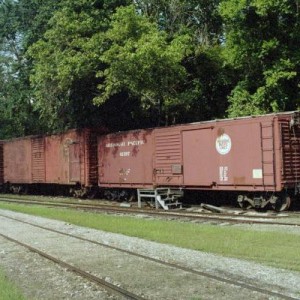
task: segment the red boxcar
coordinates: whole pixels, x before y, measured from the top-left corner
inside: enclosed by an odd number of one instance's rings
[[[102,130],[96,130],[84,129],[82,130],[70,130],[62,134],[45,136],[33,136],[9,140],[4,142],[3,148],[4,166],[4,182],[9,184],[9,186],[17,191],[29,185],[39,186],[44,185],[78,186],[77,194],[85,193],[87,187],[96,186],[98,181],[97,154],[97,135]]]
[[[146,130],[126,132],[104,136],[99,139],[99,183],[101,187],[132,187],[136,188],[179,187],[187,189],[230,191],[239,191],[238,200],[241,206],[248,206],[263,207],[270,203],[281,209],[287,208],[291,202],[288,195],[280,192],[287,190],[291,193],[298,189],[300,173],[300,141],[299,114],[294,112],[251,117],[204,122]]]
[[[66,185],[78,183],[85,186],[97,185],[98,176],[97,167],[97,137],[98,131],[85,129],[83,130],[70,130],[65,133],[58,135],[45,136],[43,148],[45,152],[44,164],[45,166],[45,178],[40,178],[47,183],[59,184]]]

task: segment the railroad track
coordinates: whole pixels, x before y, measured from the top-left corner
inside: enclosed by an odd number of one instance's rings
[[[51,207],[67,208],[88,211],[112,213],[143,215],[151,216],[155,217],[185,220],[189,220],[201,222],[227,223],[232,224],[261,224],[285,226],[300,226],[300,222],[287,222],[287,214],[283,217],[279,214],[265,215],[261,216],[257,215],[244,215],[240,214],[238,215],[231,213],[213,213],[178,211],[159,211],[152,209],[125,208],[114,205],[91,204],[70,202],[59,202],[45,201],[21,199],[17,199],[0,197],[0,202],[14,203],[32,205],[41,205]]]
[[[112,250],[149,261],[161,265],[171,268],[178,271],[183,271],[198,276],[203,277],[223,283],[246,289],[252,292],[256,292],[267,296],[290,300],[299,299],[284,294],[280,292],[270,290],[244,282],[241,280],[236,280],[223,277],[212,274],[211,273],[197,270],[151,257],[117,247],[109,245],[93,240],[51,228],[39,225],[13,217],[0,214],[1,217],[44,230],[61,235],[73,238],[96,245]],[[109,292],[123,296],[128,299],[145,299],[145,298],[112,284],[77,267],[63,261],[29,245],[19,241],[1,233],[0,236],[12,242],[24,247],[33,252],[75,273],[88,280],[97,284]]]
[[[43,251],[41,251],[27,244],[21,242],[17,240],[5,235],[0,233],[0,236],[16,244],[25,248],[34,253],[36,253],[43,257],[68,270],[80,276],[85,279],[94,283],[105,289],[109,292],[115,294],[120,295],[128,299],[140,300],[144,299],[144,298],[134,294],[116,285],[111,284],[103,279],[93,275],[77,267],[52,256]]]

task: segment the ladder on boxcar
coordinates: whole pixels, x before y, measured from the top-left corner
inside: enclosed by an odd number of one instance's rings
[[[269,185],[275,186],[275,163],[274,165],[275,160],[274,155],[275,155],[274,148],[274,126],[273,122],[269,123],[265,123],[267,124],[260,123],[261,135],[261,140],[262,162],[262,184],[265,189],[266,185],[271,186]]]

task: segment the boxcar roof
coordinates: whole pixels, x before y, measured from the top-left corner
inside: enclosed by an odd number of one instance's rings
[[[158,127],[142,128],[121,131],[115,132],[111,132],[106,135],[124,134],[123,133],[135,132],[145,130],[145,131],[149,130],[153,130],[157,128],[166,128],[181,127],[192,125],[196,125],[209,124],[219,122],[225,122],[239,120],[250,120],[258,118],[270,117],[275,116],[273,117],[287,115],[291,115],[295,113],[300,113],[300,111],[289,111],[287,112],[283,112],[273,113],[261,115],[255,115],[238,117],[221,119],[217,119],[202,121],[187,123],[176,124],[163,127],[163,126]]]
[[[261,115],[255,115],[238,117],[221,119],[217,119],[202,121],[193,122],[189,123],[176,124],[163,127],[142,128],[138,129],[120,131],[116,132],[109,132],[104,135],[116,134],[120,134],[128,132],[134,132],[144,130],[153,130],[156,128],[160,128],[173,127],[180,126],[193,125],[208,124],[218,122],[240,120],[245,119],[243,120],[252,119],[266,117],[277,116],[286,115],[290,115],[294,113],[300,113],[300,111],[290,111],[286,112],[283,112],[273,113]],[[6,142],[20,140],[24,139],[39,138],[43,137],[50,136],[60,135],[75,131],[82,131],[90,129],[96,129],[94,128],[79,128],[77,129],[70,129],[63,132],[57,133],[47,134],[31,135],[20,137],[12,138],[4,140],[0,140],[1,143]],[[106,131],[104,130],[103,134]]]

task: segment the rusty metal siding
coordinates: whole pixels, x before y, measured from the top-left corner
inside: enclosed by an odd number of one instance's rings
[[[273,116],[261,116],[263,117],[243,118],[235,120],[223,120],[207,123],[189,124],[182,126],[183,150],[183,162],[184,184],[185,188],[200,189],[231,190],[266,191],[275,191],[277,188],[276,183],[275,158]]]
[[[97,137],[101,132],[94,130],[87,130],[85,134],[85,142],[86,140],[85,149],[85,155],[86,161],[85,166],[86,170],[85,172],[87,175],[86,181],[85,185],[97,185],[98,183],[98,164],[97,141]]]
[[[51,184],[63,184],[68,183],[68,145],[66,145],[61,137],[57,135],[53,135],[45,137],[45,151],[46,155],[45,159],[46,167],[46,183]]]
[[[148,187],[153,185],[153,140],[154,138],[153,129],[141,130],[111,134],[99,137],[98,145],[99,165],[99,185],[102,187],[128,187],[132,188],[143,187]]]
[[[104,130],[100,129],[94,130],[88,129],[84,129],[80,130],[70,130],[61,134],[44,136],[42,137],[31,137],[31,156],[30,160],[32,169],[32,182],[37,183],[71,185],[78,183],[85,185],[97,185],[98,179],[97,137],[98,134]],[[19,150],[17,154],[20,155]]]
[[[44,183],[46,178],[45,171],[45,141],[44,137],[38,137],[36,138],[32,138],[31,144],[32,156],[32,182],[35,183]]]
[[[69,181],[72,182],[80,182],[81,178],[80,173],[81,175],[81,162],[80,157],[81,159],[80,150],[80,145],[79,143],[69,144]]]
[[[297,126],[290,129],[290,120],[286,119],[280,121],[281,138],[282,156],[282,179],[283,183],[287,186],[292,185],[300,181],[300,128]]]
[[[4,166],[3,162],[4,164],[3,157],[3,144],[4,143],[0,142],[0,184],[3,184],[4,182]]]
[[[45,153],[46,175],[46,183],[53,184],[60,184],[67,185],[76,183],[78,181],[72,181],[75,179],[79,179],[80,183],[85,183],[85,177],[84,168],[80,162],[85,162],[84,153],[84,148],[82,144],[82,140],[80,131],[74,130],[70,130],[62,134],[52,135],[45,137]],[[77,163],[74,162],[75,158],[76,156]],[[78,144],[78,146],[74,147],[75,144]],[[76,153],[72,152],[76,151]]]
[[[16,139],[5,142],[3,150],[3,154],[5,159],[4,162],[4,180],[12,183],[23,184],[28,184],[32,183],[32,159],[31,142],[31,138],[19,138],[21,139]]]
[[[199,128],[195,130],[188,130],[183,131],[182,135],[183,141],[184,181],[185,186],[207,186],[211,187],[216,180],[214,170],[217,169],[217,158],[214,154],[214,140],[212,134],[212,129],[208,128]]]
[[[182,143],[181,132],[178,127],[163,129],[165,128],[156,129],[155,136],[155,172],[156,184],[161,185],[179,185],[183,183],[183,177],[182,154]]]
[[[261,148],[262,168],[262,186],[267,189],[267,186],[272,186],[273,188],[276,184],[276,175],[275,160],[274,137],[275,139],[274,132],[274,120],[270,119],[272,120],[267,120],[260,123]]]

